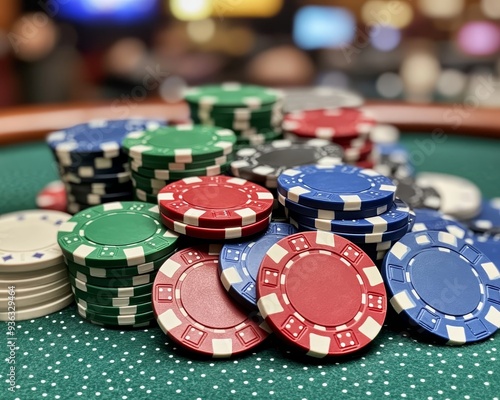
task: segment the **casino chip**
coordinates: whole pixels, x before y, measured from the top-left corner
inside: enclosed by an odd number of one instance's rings
[[[390,179],[369,169],[363,169],[347,165],[326,166],[306,165],[284,171],[278,178],[278,191],[285,197],[292,201],[308,207],[344,211],[354,211],[374,208],[391,205],[395,198],[396,187]]]
[[[141,131],[148,129],[155,129],[165,123],[165,121],[138,119],[128,119],[126,120],[94,120],[84,124],[79,124],[61,131],[51,133],[47,138],[47,142],[62,165],[70,166],[75,164],[79,166],[81,160],[91,159],[93,160],[97,157],[103,157],[109,159],[119,157],[122,140],[128,132]]]
[[[38,318],[48,315],[61,310],[66,307],[73,303],[73,294],[70,292],[60,297],[40,303],[35,306],[27,308],[16,307],[15,315],[16,321],[20,321]],[[11,312],[0,311],[0,321],[10,321]]]
[[[311,218],[316,218],[328,220],[357,219],[375,217],[384,213],[389,209],[388,205],[381,206],[377,208],[371,209],[351,211],[346,211],[326,210],[305,206],[290,200],[282,195],[280,192],[277,195],[278,202],[285,207],[285,211],[289,210],[294,212]]]
[[[58,234],[58,242],[66,258],[75,263],[90,267],[115,267],[127,265],[136,265],[153,261],[167,254],[175,249],[178,235],[164,228],[159,221],[159,211],[157,206],[139,202],[115,202],[92,207],[74,216],[69,220],[61,225]]]
[[[490,200],[482,200],[481,213],[473,219],[467,222],[468,226],[474,231],[477,232],[497,234],[500,233],[500,198],[494,198]]]
[[[419,173],[416,178],[416,185],[423,188],[432,188],[436,190],[441,198],[441,202],[440,211],[446,214],[461,220],[465,220],[474,218],[480,213],[481,207],[481,193],[479,189],[473,182],[461,177],[445,174],[425,172],[426,173]]]
[[[500,326],[500,305],[498,301],[500,290],[500,270],[488,257],[475,247],[446,232],[428,231],[409,233],[394,245],[383,261],[382,272],[387,289],[391,297],[390,302],[396,312],[420,328],[450,345],[459,345],[478,341],[493,335]]]
[[[151,301],[151,292],[141,295],[126,297],[106,297],[99,295],[97,295],[80,290],[73,286],[71,291],[74,293],[75,297],[88,303],[99,305],[109,306],[116,307],[121,307],[133,305],[140,305]]]
[[[440,231],[447,232],[461,239],[465,240],[468,244],[473,244],[473,235],[471,231],[469,231],[467,227],[451,217],[447,216],[436,210],[422,209],[415,209],[413,210],[416,215],[415,223],[412,229],[413,232],[426,231]]]
[[[482,252],[498,267],[500,266],[500,235],[492,235],[483,234],[481,235],[476,235],[474,238],[474,246]]]
[[[11,291],[5,290],[0,291],[0,312],[5,312],[12,311],[12,302],[15,302],[15,308],[21,310],[35,307],[45,302],[54,301],[70,293],[71,293],[70,284],[66,276],[65,278],[55,281],[49,284],[41,285],[38,287],[23,289],[16,289],[14,298]]]
[[[313,218],[291,210],[288,214],[298,222],[307,226],[313,226],[317,229],[341,233],[366,234],[371,234],[382,233],[400,228],[408,224],[410,208],[401,200],[397,198],[388,211],[377,216],[357,219],[353,218],[347,219],[327,219]]]
[[[257,310],[257,297],[255,285],[260,264],[270,247],[279,240],[289,235],[296,233],[296,229],[291,225],[287,223],[280,223],[272,222],[265,233],[257,237],[247,241],[235,243],[225,243],[221,250],[219,260],[219,272],[221,281],[224,287],[235,300],[243,306],[250,310]]]
[[[271,221],[271,213],[268,217],[258,221],[258,222],[240,227],[212,228],[206,228],[185,224],[172,219],[161,213],[161,219],[164,225],[169,229],[180,234],[195,238],[211,240],[223,240],[239,238],[256,234],[266,229]]]
[[[31,271],[38,271],[63,263],[63,257],[57,241],[57,231],[71,216],[63,212],[48,210],[27,210],[6,214],[0,216],[0,256],[0,273],[2,277],[6,273],[15,273]]]
[[[311,110],[345,107],[359,107],[363,105],[364,99],[359,95],[353,92],[347,90],[331,87],[319,86],[317,87],[290,88],[284,90],[284,112],[289,113],[294,111]]]
[[[154,129],[165,124],[165,120],[133,119],[124,120],[95,120],[88,123],[76,125],[65,130],[50,134],[47,138],[48,145],[52,150],[59,167],[60,176],[65,185],[67,193],[73,196],[67,202],[68,212],[75,213],[87,208],[92,205],[101,204],[113,201],[124,201],[132,199],[132,186],[130,176],[130,170],[127,160],[127,156],[121,151],[121,143],[127,133],[149,129]]]
[[[49,183],[37,194],[36,203],[38,208],[48,210],[53,210],[58,211],[65,212],[67,208],[67,203],[66,190],[63,182],[59,181],[54,181]]]
[[[282,98],[282,92],[273,89],[252,85],[244,85],[233,82],[227,82],[220,85],[211,85],[189,88],[185,90],[184,95],[185,100],[189,103],[193,103],[204,109],[211,109],[215,107],[245,107],[256,110],[264,106],[273,104]]]
[[[223,176],[197,177],[188,178],[171,183],[161,189],[158,195],[158,201],[161,212],[170,219],[181,223],[197,227],[210,228],[223,228],[244,227],[255,224],[269,217],[272,211],[273,203],[273,195],[263,187],[243,179]]]
[[[343,152],[341,147],[321,139],[313,139],[300,143],[293,143],[288,140],[278,140],[273,142],[250,148],[242,148],[236,152],[235,159],[231,164],[231,170],[233,175],[259,183],[263,184],[269,188],[275,188],[277,185],[277,177],[286,169],[297,166],[307,164],[333,165],[342,163],[342,156]]]
[[[298,233],[281,239],[269,249],[261,264],[257,278],[258,308],[275,333],[284,340],[306,352],[308,356],[319,357],[348,354],[363,348],[376,338],[382,327],[386,314],[386,293],[382,278],[377,268],[366,254],[351,242],[332,233],[319,231]]]
[[[196,161],[213,158],[230,154],[236,141],[235,135],[231,130],[205,126],[185,124],[181,125],[159,128],[153,131],[134,132],[126,136],[123,142],[123,147],[126,153],[139,165],[148,166],[148,162],[165,162],[165,165],[172,162],[179,163],[190,163]]]
[[[304,137],[314,137],[331,140],[334,139],[351,139],[363,136],[367,137],[371,129],[375,124],[375,120],[371,115],[359,108],[338,108],[336,109],[326,109],[297,111],[286,115],[283,122],[283,129],[296,135]]]
[[[396,196],[400,198],[408,204],[412,209],[417,208],[427,208],[436,210],[440,210],[442,202],[440,194],[435,189],[430,187],[425,188],[419,187],[412,178],[407,178],[405,179],[395,179],[394,181],[397,187]]]
[[[159,326],[171,339],[181,346],[196,353],[217,358],[233,356],[252,349],[264,341],[269,334],[267,325],[261,320],[258,314],[248,315],[235,305],[224,289],[218,275],[218,268],[220,245],[191,247],[177,252],[161,267],[154,283],[153,294],[153,308]]]

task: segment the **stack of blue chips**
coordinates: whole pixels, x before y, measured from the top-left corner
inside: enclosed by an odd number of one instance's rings
[[[371,170],[343,164],[328,167],[313,165],[301,166],[284,171],[278,178],[278,199],[285,208],[291,223],[301,231],[320,230],[332,232],[344,237],[357,245],[375,261],[383,259],[388,250],[411,229],[414,222],[414,215],[406,204],[395,196],[396,187],[390,179]]]
[[[52,133],[47,137],[47,141],[53,153],[57,163],[61,179],[64,182],[67,194],[69,213],[75,213],[94,205],[102,204],[107,202],[132,200],[133,196],[131,179],[127,156],[121,151],[121,143],[126,134],[134,131],[153,129],[166,124],[166,120],[132,119],[122,120],[95,120]]]

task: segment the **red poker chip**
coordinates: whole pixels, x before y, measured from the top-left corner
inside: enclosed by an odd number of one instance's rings
[[[331,140],[335,142],[339,139],[351,139],[362,136],[366,137],[372,128],[376,123],[375,119],[369,114],[361,109],[357,108],[337,108],[335,109],[303,110],[287,114],[284,118],[283,125],[283,129],[299,136],[308,137],[314,137]]]
[[[152,298],[154,312],[160,327],[170,338],[180,345],[199,354],[215,357],[229,357],[249,350],[262,343],[269,334],[269,329],[258,313],[247,314],[234,303],[227,293],[219,279],[218,270],[219,256],[221,245],[192,247],[179,251],[167,260],[159,270],[153,285]]]
[[[344,150],[343,158],[345,162],[353,162],[366,159],[374,150],[374,146],[371,141],[367,141],[363,147],[345,147]]]
[[[160,212],[162,222],[167,228],[176,232],[190,237],[215,240],[222,240],[239,238],[253,235],[267,229],[271,218],[271,214],[253,224],[241,227],[221,228],[206,228],[189,225],[174,220],[161,213]]]
[[[261,263],[257,279],[258,307],[262,315],[276,334],[313,357],[323,357],[331,355],[342,355],[354,352],[369,344],[381,330],[386,315],[387,297],[381,274],[370,258],[358,247],[346,239],[330,232],[318,231],[308,231],[288,236],[280,240],[270,248]]]
[[[60,181],[54,181],[49,183],[37,194],[36,201],[37,207],[41,209],[61,211],[62,212],[67,212],[67,196],[64,184]]]
[[[272,193],[267,189],[259,185],[240,178],[223,176],[203,176],[186,178],[167,185],[158,193],[158,201],[160,209],[164,215],[171,219],[187,225],[209,228],[226,228],[250,226],[265,218],[271,213],[274,199]]]

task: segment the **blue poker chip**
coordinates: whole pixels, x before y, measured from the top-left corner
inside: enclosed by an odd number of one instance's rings
[[[450,345],[459,345],[484,339],[495,333],[500,328],[500,272],[497,266],[479,249],[446,232],[434,231],[409,233],[393,246],[383,261],[381,269],[388,293],[391,298],[390,302],[396,312],[413,324]]]
[[[288,210],[314,219],[315,218],[331,220],[336,219],[357,219],[374,217],[384,213],[390,208],[387,205],[372,209],[353,211],[342,211],[326,210],[305,206],[291,201],[278,192],[277,197],[279,203],[285,207],[285,211]]]
[[[408,223],[405,225],[395,230],[377,233],[353,234],[354,233],[339,232],[328,228],[324,229],[314,226],[306,225],[295,220],[293,216],[290,216],[290,223],[298,229],[304,231],[310,231],[321,230],[334,233],[345,238],[358,245],[365,244],[376,244],[389,241],[397,241],[408,232]]]
[[[473,245],[489,257],[492,262],[494,262],[496,266],[500,267],[500,235],[493,236],[489,235],[476,235],[474,238],[474,243]]]
[[[416,216],[415,223],[412,229],[413,232],[426,231],[441,231],[450,233],[461,239],[467,240],[471,244],[473,239],[473,234],[466,226],[449,216],[443,214],[439,211],[428,209],[413,209]]]
[[[400,199],[396,199],[389,210],[382,214],[372,217],[356,219],[352,218],[348,219],[328,219],[312,218],[302,214],[290,211],[290,215],[299,223],[309,226],[313,226],[321,230],[331,231],[337,233],[352,233],[356,234],[369,233],[380,233],[398,229],[408,224],[410,213],[410,207]]]
[[[493,233],[493,234],[500,233],[500,198],[494,198],[490,200],[483,200],[480,214],[472,220],[468,221],[468,225],[472,230],[476,232]]]
[[[74,160],[89,159],[100,156],[108,158],[113,158],[121,156],[121,144],[124,137],[130,132],[156,128],[166,124],[166,120],[139,119],[124,119],[122,120],[94,120],[87,123],[76,125],[67,129],[51,133],[47,138],[47,142],[58,158],[65,165],[71,165]]]
[[[251,310],[257,310],[257,297],[255,284],[259,268],[262,260],[269,249],[278,241],[297,232],[293,226],[287,223],[276,222],[272,222],[264,234],[252,240],[239,243],[225,243],[221,250],[219,260],[219,272],[221,281],[226,289],[233,298],[243,306]]]
[[[396,187],[392,180],[370,169],[364,169],[349,165],[342,164],[333,166],[311,165],[305,165],[286,170],[278,177],[278,190],[283,196],[296,203],[315,208],[344,211],[357,211],[391,205],[395,198]]]

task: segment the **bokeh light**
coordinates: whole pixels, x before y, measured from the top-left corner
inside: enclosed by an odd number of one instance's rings
[[[480,7],[481,5],[481,9],[485,16],[489,18],[495,19],[499,19],[500,17],[500,1],[498,0],[481,0]]]
[[[401,40],[401,34],[400,30],[393,27],[387,26],[373,26],[370,32],[370,37],[372,46],[377,49],[385,52],[390,51],[396,48],[399,44]]]
[[[419,0],[418,4],[421,12],[425,15],[431,18],[452,18],[456,17],[461,14],[464,8],[465,0]]]
[[[220,0],[212,0],[212,15],[219,18],[234,17],[257,17],[261,18],[274,16],[280,11],[283,5],[283,0],[240,0],[236,1]],[[186,2],[190,0],[182,0]]]
[[[177,19],[185,21],[206,19],[211,15],[212,11],[212,0],[170,0],[170,9],[172,13]]]
[[[474,21],[467,23],[460,28],[457,37],[458,46],[466,54],[478,56],[484,56],[492,54],[498,51],[500,47],[500,28],[494,23],[487,21]]]
[[[9,39],[13,52],[17,58],[25,61],[32,62],[42,59],[48,55],[55,47],[58,36],[58,31],[56,25],[43,13],[26,14],[15,22],[9,35]],[[26,36],[26,32],[34,28],[32,35]]]
[[[436,83],[440,73],[440,64],[437,58],[432,52],[421,49],[410,51],[401,64],[400,73],[403,80],[406,98],[413,101],[427,101],[431,98]]]
[[[364,4],[361,10],[361,18],[364,23],[370,26],[374,26],[378,25],[385,26],[390,26],[396,28],[403,28],[409,25],[413,19],[414,15],[412,7],[408,2],[396,0],[392,1],[371,0],[364,3]]]
[[[187,23],[186,27],[189,38],[194,42],[199,43],[204,43],[209,42],[213,38],[215,33],[216,27],[215,23],[213,19],[205,19],[203,20],[191,21]]]
[[[467,76],[462,71],[455,69],[444,69],[441,73],[438,79],[436,88],[439,94],[445,97],[450,98],[456,97],[463,93],[466,87],[467,83]]]
[[[293,30],[293,37],[296,44],[303,49],[308,50],[326,48],[340,48],[349,45],[353,40],[355,36],[356,21],[352,13],[348,10],[344,8],[334,7],[307,6],[300,9],[295,16]]]
[[[377,78],[376,83],[376,90],[382,97],[392,99],[401,96],[403,89],[403,83],[401,77],[397,73],[391,72],[387,72],[382,74]]]

